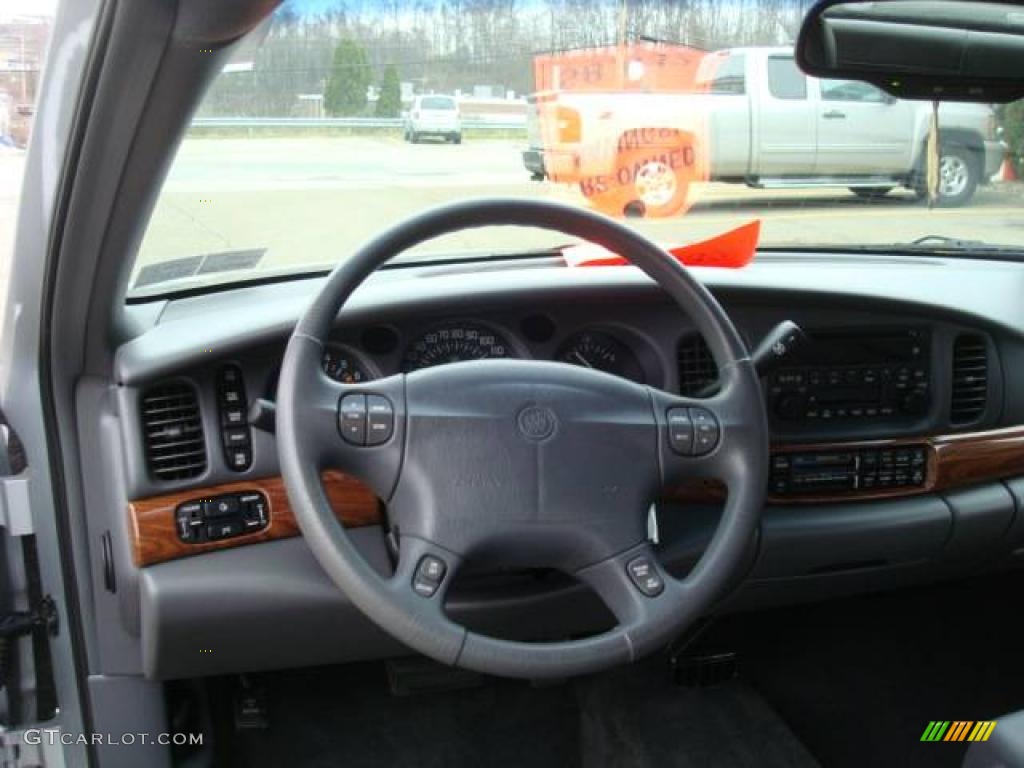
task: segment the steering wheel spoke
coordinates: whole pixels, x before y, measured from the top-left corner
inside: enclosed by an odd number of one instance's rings
[[[300,407],[303,433],[321,467],[337,468],[360,479],[373,489],[378,496],[387,502],[394,489],[402,463],[405,425],[405,375],[399,374],[378,380],[356,384],[344,384],[330,379],[318,369],[307,380]],[[312,341],[303,341],[307,345],[313,347]]]
[[[717,395],[704,399],[682,397],[658,390],[651,390],[659,432],[659,452],[663,486],[670,487],[681,485],[689,481],[711,479],[723,481],[729,488],[750,481],[750,444],[761,434],[766,434],[766,424],[759,423],[758,404],[752,407],[750,401],[751,385],[757,386],[757,376],[748,360],[724,367],[721,375],[722,384]]]
[[[649,624],[664,611],[670,611],[678,604],[680,592],[685,589],[683,584],[667,573],[660,563],[652,547],[646,542],[626,551],[577,571],[576,576],[596,593],[615,617],[621,627],[628,632]]]

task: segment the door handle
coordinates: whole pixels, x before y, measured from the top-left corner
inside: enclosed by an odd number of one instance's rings
[[[845,113],[839,110],[833,109],[822,114],[825,119],[845,119],[846,115]]]

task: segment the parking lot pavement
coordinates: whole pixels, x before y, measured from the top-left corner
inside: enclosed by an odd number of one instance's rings
[[[143,248],[145,262],[224,250],[268,248],[263,264],[269,267],[336,261],[391,223],[435,204],[482,196],[542,198],[586,205],[576,187],[529,181],[520,159],[522,142],[510,140],[468,141],[461,145],[431,144],[409,145],[397,139],[365,137],[297,139],[206,139],[186,141]],[[895,191],[881,201],[863,201],[845,189],[767,191],[750,189],[741,185],[705,184],[694,186],[692,208],[686,216],[657,220],[633,220],[630,224],[664,244],[692,242],[758,218],[763,222],[762,243],[830,244],[872,242],[904,242],[929,234],[1012,243],[1020,242],[1023,233],[1018,221],[1024,197],[1005,184],[982,189],[967,208],[929,210],[906,192]],[[563,242],[564,237],[535,232],[508,234],[483,230],[452,235],[427,247],[437,251],[528,249]]]
[[[142,264],[200,253],[266,247],[262,265],[270,268],[313,263],[332,264],[392,223],[435,204],[483,196],[539,198],[586,205],[575,187],[530,181],[519,160],[523,142],[511,140],[468,140],[460,146],[437,143],[407,144],[396,138],[360,137],[311,137],[260,139],[188,139],[183,144],[155,212],[143,246]],[[843,189],[766,191],[737,185],[705,184],[693,188],[689,214],[661,220],[632,220],[630,224],[666,246],[696,241],[757,218],[762,221],[762,244],[823,244],[904,242],[930,234],[1011,244],[1024,243],[1024,184],[999,184],[980,189],[972,203],[963,208],[929,210],[906,192],[897,191],[878,201],[864,201]],[[533,249],[564,242],[565,237],[538,232],[484,230],[454,234],[427,247],[434,251]],[[0,280],[5,276],[14,227],[14,208],[24,156],[16,151],[0,154]]]

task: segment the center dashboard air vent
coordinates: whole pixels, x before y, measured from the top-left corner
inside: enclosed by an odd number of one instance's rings
[[[966,424],[978,420],[986,409],[988,390],[988,356],[987,347],[984,337],[976,334],[961,334],[955,339],[953,352],[951,408],[951,421],[955,424]]]
[[[141,414],[147,463],[152,476],[167,481],[193,478],[203,473],[208,465],[200,411],[195,391],[192,386],[183,381],[173,381],[154,386],[144,392],[141,401]]]
[[[719,371],[708,347],[702,336],[698,334],[692,334],[681,340],[677,349],[679,385],[679,393],[684,396],[696,396],[709,385],[717,383],[719,376]]]

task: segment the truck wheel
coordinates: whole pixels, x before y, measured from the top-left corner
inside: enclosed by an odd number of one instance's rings
[[[980,163],[972,151],[963,146],[949,145],[940,150],[938,196],[937,205],[944,207],[956,207],[964,205],[972,198],[980,179]],[[926,173],[920,170],[915,176],[914,190],[920,199],[927,199]]]
[[[881,198],[888,194],[894,187],[851,187],[850,190],[858,197],[864,199],[876,199]]]

